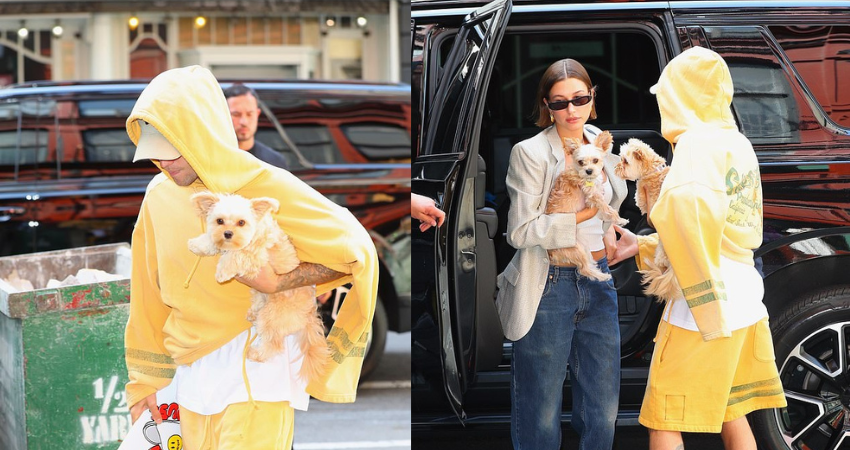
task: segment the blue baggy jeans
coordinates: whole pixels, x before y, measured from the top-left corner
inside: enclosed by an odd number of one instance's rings
[[[577,274],[575,267],[549,267],[546,285],[532,326],[527,335],[513,343],[513,356],[511,366],[511,385],[512,405],[511,434],[515,450],[558,450],[561,444],[561,415],[564,383],[568,367],[571,375],[572,395],[572,427],[581,435],[579,450],[611,450],[618,405],[620,374],[620,342],[617,297],[613,281],[598,282]],[[606,259],[602,258],[598,263],[603,272],[609,273]]]

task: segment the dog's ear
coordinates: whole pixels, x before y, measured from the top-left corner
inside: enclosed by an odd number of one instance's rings
[[[636,150],[632,152],[632,158],[637,161],[643,161],[645,158],[644,152],[640,151],[642,143],[643,142],[635,138],[631,138],[628,142],[628,145]]]
[[[251,204],[255,214],[258,217],[262,217],[265,213],[269,212],[274,213],[278,211],[279,207],[279,201],[273,198],[264,197],[258,198],[251,199]]]
[[[563,138],[565,148],[568,154],[573,154],[581,147],[582,143],[579,140],[571,138]]]
[[[595,146],[601,149],[606,153],[610,153],[613,147],[613,138],[610,132],[606,131],[602,131],[599,135],[596,136],[594,143]]]
[[[198,215],[202,217],[206,217],[213,205],[219,201],[219,196],[211,192],[201,192],[193,195],[190,199]]]

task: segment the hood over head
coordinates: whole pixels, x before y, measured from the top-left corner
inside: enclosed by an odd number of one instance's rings
[[[737,129],[731,110],[731,103],[733,96],[733,84],[729,69],[722,57],[715,52],[702,47],[693,47],[684,51],[669,62],[662,72],[657,84],[650,88],[650,92],[656,94],[662,122],[661,127],[662,135],[670,142],[675,144],[683,132],[706,125],[716,127]]]
[[[127,133],[135,145],[139,144],[143,122],[147,122],[166,138],[195,171],[207,189],[217,193],[235,193],[262,172],[263,166],[256,158],[239,149],[228,106],[219,83],[208,69],[198,66],[190,66],[166,71],[154,78],[142,92],[126,122]]]

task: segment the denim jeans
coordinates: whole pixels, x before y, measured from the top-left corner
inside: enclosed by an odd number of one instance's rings
[[[613,443],[615,422],[618,408],[620,372],[620,347],[617,298],[612,279],[606,282],[598,282],[577,274],[575,268],[561,267],[550,267],[545,288],[532,326],[528,334],[513,344],[511,391],[512,405],[511,434],[515,450],[558,450],[561,444],[561,415],[564,383],[568,367],[571,375],[572,395],[572,426],[580,435],[580,450],[610,450]],[[608,273],[607,259],[603,258],[598,262],[602,271]]]

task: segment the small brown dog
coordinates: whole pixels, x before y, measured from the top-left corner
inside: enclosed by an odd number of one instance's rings
[[[189,240],[189,250],[198,255],[207,256],[221,254],[216,273],[216,279],[220,284],[237,276],[255,278],[263,266],[270,264],[276,274],[283,274],[292,271],[301,263],[289,238],[278,225],[271,213],[276,212],[280,203],[274,198],[247,199],[239,195],[202,192],[190,197],[196,210],[206,223],[206,233]],[[283,351],[287,335],[298,333],[299,346],[304,357],[300,372],[301,378],[308,382],[323,375],[330,354],[324,335],[323,324],[316,311],[316,292],[314,286],[305,286],[271,294],[251,290],[252,305],[246,318],[255,325],[260,340],[259,344],[249,348],[247,355],[250,360],[262,362]]]
[[[604,220],[609,220],[621,225],[627,224],[627,220],[620,218],[618,213],[604,199],[601,185],[597,181],[602,175],[605,157],[610,153],[613,143],[611,133],[604,131],[596,137],[593,144],[582,145],[577,141],[570,139],[564,139],[564,149],[572,158],[572,162],[557,178],[551,190],[547,202],[545,214],[578,212],[583,199],[586,206],[597,208]],[[612,276],[600,271],[589,250],[578,243],[573,247],[548,250],[550,264],[561,265],[568,264],[576,266],[578,272],[586,277],[599,281],[608,281]]]
[[[620,146],[620,154],[621,160],[615,167],[615,173],[621,178],[628,180],[636,181],[636,192],[635,197],[636,203],[642,214],[645,214],[650,225],[649,215],[658,198],[662,184],[669,170],[665,160],[660,156],[647,144],[637,139],[633,138]],[[640,271],[642,275],[642,282],[646,285],[645,292],[650,295],[655,295],[660,301],[669,301],[681,296],[681,291],[660,240],[654,255],[654,261],[645,261],[646,270]]]

